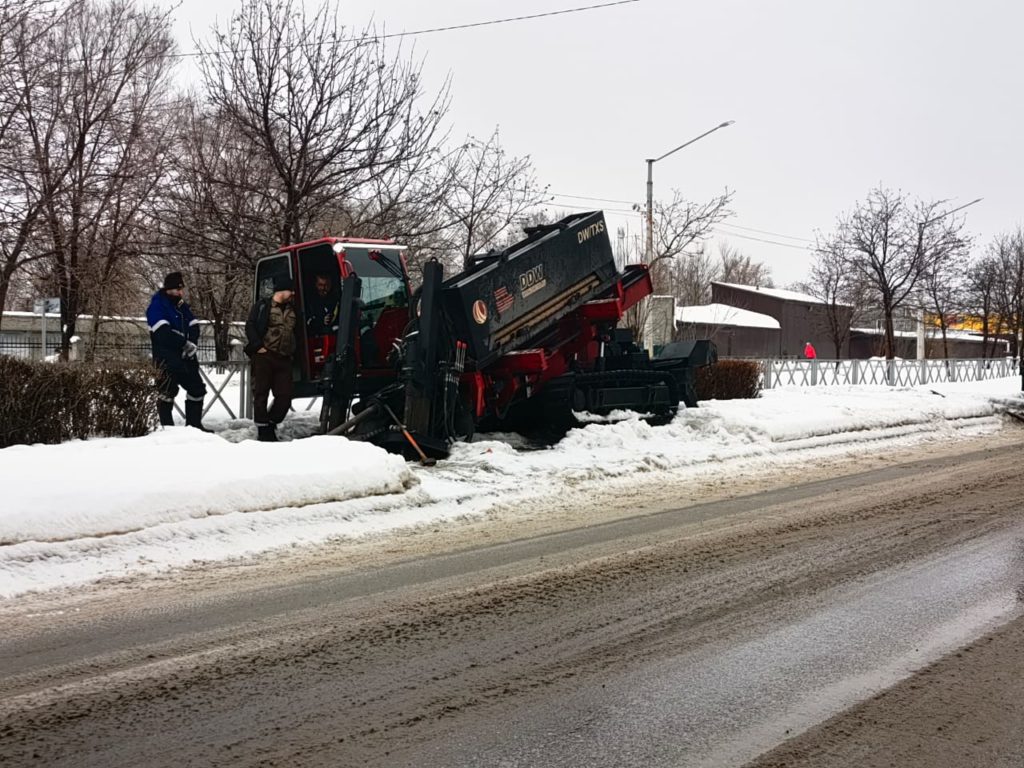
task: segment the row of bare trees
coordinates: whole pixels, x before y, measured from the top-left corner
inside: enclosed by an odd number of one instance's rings
[[[499,134],[453,142],[448,122],[449,86],[428,92],[418,60],[390,47],[373,29],[346,29],[329,3],[311,10],[297,0],[247,0],[198,52],[200,79],[193,93],[175,87],[174,74],[180,57],[171,33],[172,14],[128,0],[73,0],[60,6],[38,0],[4,0],[0,10],[0,307],[23,306],[36,295],[61,297],[62,352],[66,356],[80,316],[139,311],[160,274],[171,267],[185,270],[198,312],[214,321],[219,352],[226,353],[228,323],[244,315],[255,260],[284,242],[296,242],[329,231],[357,236],[402,238],[422,256],[439,255],[455,267],[486,244],[508,235],[524,212],[544,201],[545,190],[536,180],[529,157],[513,157],[502,148]]]
[[[66,359],[82,316],[93,318],[92,346],[99,340],[98,325],[106,315],[138,314],[164,271],[184,270],[196,312],[213,322],[218,356],[228,354],[229,324],[245,315],[255,261],[280,245],[330,233],[366,237],[393,237],[410,245],[415,263],[435,255],[456,270],[475,254],[518,237],[520,225],[549,219],[546,188],[537,181],[530,158],[507,153],[497,130],[483,138],[454,139],[449,119],[450,83],[428,89],[420,61],[371,27],[346,28],[332,3],[311,7],[298,0],[244,0],[229,20],[196,45],[198,77],[192,90],[182,91],[175,76],[183,57],[171,33],[173,13],[132,0],[0,0],[0,308],[26,308],[36,296],[61,298],[61,353]],[[716,261],[705,255],[702,243],[729,214],[730,191],[701,204],[679,195],[655,206],[654,274],[657,290],[697,301],[706,295],[710,279],[768,283],[765,266],[727,248]]]
[[[62,7],[16,0],[5,5],[0,25],[0,100],[4,130],[0,140],[0,300],[5,306],[11,291],[20,289],[16,279],[25,270],[61,299],[63,347],[75,335],[77,318],[88,308],[101,312],[109,307],[113,293],[128,286],[125,271],[127,260],[135,254],[145,218],[144,206],[160,177],[160,168],[172,145],[166,122],[161,116],[169,94],[170,55],[174,47],[166,14],[152,10],[140,11],[122,1],[100,6],[79,1]]]
[[[851,327],[875,311],[884,326],[884,352],[891,359],[896,353],[894,318],[903,313],[927,313],[940,325],[945,358],[949,355],[947,330],[952,316],[966,315],[977,318],[983,327],[983,355],[990,339],[1001,334],[1019,340],[1024,332],[1024,315],[1021,310],[1024,280],[1024,231],[997,237],[982,256],[971,260],[972,238],[967,231],[963,208],[945,200],[924,201],[899,191],[877,187],[848,215],[840,216],[833,231],[818,237],[810,278],[803,288],[825,302],[829,331],[838,354],[848,340]]]

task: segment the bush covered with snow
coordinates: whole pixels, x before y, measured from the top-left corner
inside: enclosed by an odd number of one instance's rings
[[[761,390],[761,375],[760,362],[745,360],[719,360],[715,364],[697,369],[695,386],[698,400],[723,400],[756,398]]]
[[[0,447],[21,444],[45,443],[52,444],[95,436],[131,437],[144,435],[151,431],[155,422],[155,390],[153,386],[154,371],[150,365],[104,363],[102,367],[85,363],[44,363],[0,356]]]

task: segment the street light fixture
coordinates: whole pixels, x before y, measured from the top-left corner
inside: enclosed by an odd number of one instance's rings
[[[656,158],[646,159],[647,167],[647,240],[645,252],[646,262],[651,265],[653,257],[653,164],[688,146],[718,130],[732,125],[735,121],[728,120],[665,153]]]

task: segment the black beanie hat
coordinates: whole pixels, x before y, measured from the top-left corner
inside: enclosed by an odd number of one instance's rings
[[[163,287],[165,289],[179,289],[184,288],[184,281],[181,272],[171,272],[165,276]]]
[[[278,275],[274,277],[273,286],[275,292],[282,291],[294,291],[294,283],[291,277],[287,275]]]

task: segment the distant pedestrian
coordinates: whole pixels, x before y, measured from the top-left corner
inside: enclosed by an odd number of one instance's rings
[[[813,360],[817,357],[815,348],[809,340],[805,345],[804,350],[804,357],[809,360]]]
[[[185,285],[181,272],[173,272],[166,275],[162,288],[153,295],[147,310],[147,322],[150,330],[153,360],[157,367],[158,413],[161,426],[174,426],[173,412],[174,402],[180,387],[186,391],[185,409],[186,425],[208,433],[201,423],[206,389],[199,371],[198,358],[199,322],[194,316],[188,303],[184,299]]]
[[[292,367],[297,344],[296,333],[298,324],[293,302],[293,282],[289,276],[278,276],[274,279],[272,296],[258,300],[251,309],[246,325],[247,344],[245,350],[252,360],[254,419],[260,441],[277,442],[276,426],[282,422],[290,409],[293,388]],[[268,409],[268,399],[272,392],[274,400]]]

